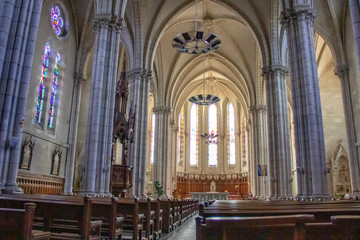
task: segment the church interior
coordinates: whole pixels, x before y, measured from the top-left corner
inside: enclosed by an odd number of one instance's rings
[[[360,239],[360,0],[193,0],[0,0],[0,239],[134,239],[145,240],[168,239]]]

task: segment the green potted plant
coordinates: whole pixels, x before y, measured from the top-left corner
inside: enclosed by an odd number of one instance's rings
[[[163,196],[164,192],[165,193],[162,186],[160,184],[158,180],[157,180],[154,182],[155,192],[159,198],[160,197]]]

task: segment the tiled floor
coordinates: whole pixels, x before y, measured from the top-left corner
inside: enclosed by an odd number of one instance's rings
[[[188,220],[185,224],[176,229],[172,232],[162,237],[160,240],[196,240],[196,230],[195,217],[192,217],[194,218]]]

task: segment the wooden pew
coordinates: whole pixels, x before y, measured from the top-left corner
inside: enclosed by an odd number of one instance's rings
[[[44,231],[51,231],[51,239],[72,239],[70,240],[79,239],[88,239],[95,240],[100,239],[100,236],[102,221],[91,221],[92,199],[88,197],[68,196],[40,195],[10,195],[2,194],[0,197],[0,207],[11,208],[20,208],[27,202],[33,202],[37,204],[37,208],[35,212],[35,217],[37,222],[32,225]]]
[[[110,198],[102,198],[93,198],[92,218],[96,220],[102,220],[103,224],[101,230],[101,236],[106,237],[111,240],[118,239],[122,239],[123,227],[123,217],[116,216],[117,210],[117,205],[118,199],[114,197]]]
[[[50,232],[45,232],[36,230],[32,230],[33,221],[36,204],[32,203],[25,203],[25,209],[0,208],[0,239],[11,239],[34,240],[46,240],[50,239]]]
[[[311,214],[315,216],[315,222],[306,224],[307,230],[307,234],[306,239],[342,239],[342,233],[339,228],[335,228],[331,221],[331,217],[335,215],[360,215],[360,201],[345,201],[313,202],[283,201],[259,201],[258,199],[254,205],[246,201],[229,201],[227,202],[217,201],[211,206],[206,207],[202,204],[199,205],[199,215],[206,218],[218,216],[235,217],[239,216],[246,217],[275,216],[282,215],[305,214]]]
[[[151,199],[149,198],[145,199],[141,199],[139,202],[139,213],[144,215],[143,223],[143,227],[144,231],[143,230],[144,236],[143,234],[143,239],[150,240],[154,239],[153,238],[154,230],[154,216],[155,212],[151,210]]]
[[[160,206],[160,199],[152,199],[151,202],[151,210],[154,211],[154,239],[157,239],[161,237],[162,233],[162,225],[163,211]]]
[[[360,235],[360,215],[336,215],[338,216],[333,216],[331,217],[331,221],[334,225],[337,230],[342,233],[343,240],[344,239],[348,239],[346,240],[354,239],[358,239]]]
[[[163,216],[162,221],[163,219],[162,226],[162,232],[168,233],[172,231],[173,229],[173,216],[172,211],[173,211],[170,205],[170,199],[166,199],[168,200],[160,200],[160,207],[163,211]]]
[[[122,216],[124,219],[124,226],[123,224],[124,229],[122,239],[125,239],[142,240],[143,232],[143,226],[144,214],[140,214],[139,211],[139,199],[135,198],[119,198],[117,204],[117,216]]]
[[[269,239],[275,239],[272,237],[277,236],[276,239],[285,239],[304,240],[306,239],[305,230],[305,223],[313,222],[315,219],[313,215],[289,215],[287,216],[250,217],[210,217],[206,219],[205,224],[203,224],[203,219],[200,217],[196,218],[196,232],[197,240],[205,240],[220,239],[224,240],[229,239],[244,239],[249,240],[256,239],[260,239],[264,240]],[[286,230],[293,234],[293,238],[289,238],[289,233],[285,234],[284,230]],[[274,234],[279,233],[279,236]]]
[[[172,210],[171,212],[173,219],[172,226],[173,224],[172,228],[174,229],[177,228],[180,224],[180,211],[177,201],[177,199],[172,199],[174,200],[170,200],[170,205]]]

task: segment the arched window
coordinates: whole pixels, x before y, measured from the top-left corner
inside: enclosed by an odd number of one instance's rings
[[[190,112],[190,165],[195,166],[196,166],[198,161],[197,148],[197,106],[196,104],[192,104]]]
[[[228,106],[228,121],[229,147],[229,165],[235,165],[236,163],[235,144],[235,114],[234,107],[232,103],[231,102]]]
[[[49,128],[53,128],[54,126],[55,118],[54,120],[55,114],[55,108],[58,95],[58,88],[59,74],[59,70],[61,58],[61,55],[59,51],[56,56],[55,67],[54,71],[52,87],[50,103],[49,111],[48,126]]]
[[[45,80],[47,76],[48,72],[49,63],[51,50],[50,48],[50,44],[48,43],[46,43],[44,51],[43,61],[41,73],[40,83],[38,93],[38,97],[36,113],[35,120],[36,123],[42,123],[43,119],[44,95],[45,97]]]
[[[57,36],[63,36],[65,32],[65,28],[64,17],[61,8],[58,6],[54,5],[51,9],[51,21],[52,27],[54,31]]]
[[[180,163],[181,159],[181,148],[180,150],[181,146],[181,114],[180,112],[178,119],[178,132],[177,147],[177,162]]]
[[[244,117],[243,124],[243,132],[244,148],[244,163],[247,163],[248,159],[248,141],[247,137],[248,139],[247,132],[247,122],[246,117]]]
[[[152,116],[152,122],[151,137],[151,160],[150,158],[151,163],[154,163],[154,158],[155,142],[155,123],[156,117],[154,113]]]
[[[210,105],[208,113],[208,121],[209,133],[212,133],[217,134],[217,107],[213,104],[211,105]],[[217,144],[209,144],[208,151],[208,161],[210,166],[216,166],[217,164]],[[217,140],[216,138],[212,140]]]

